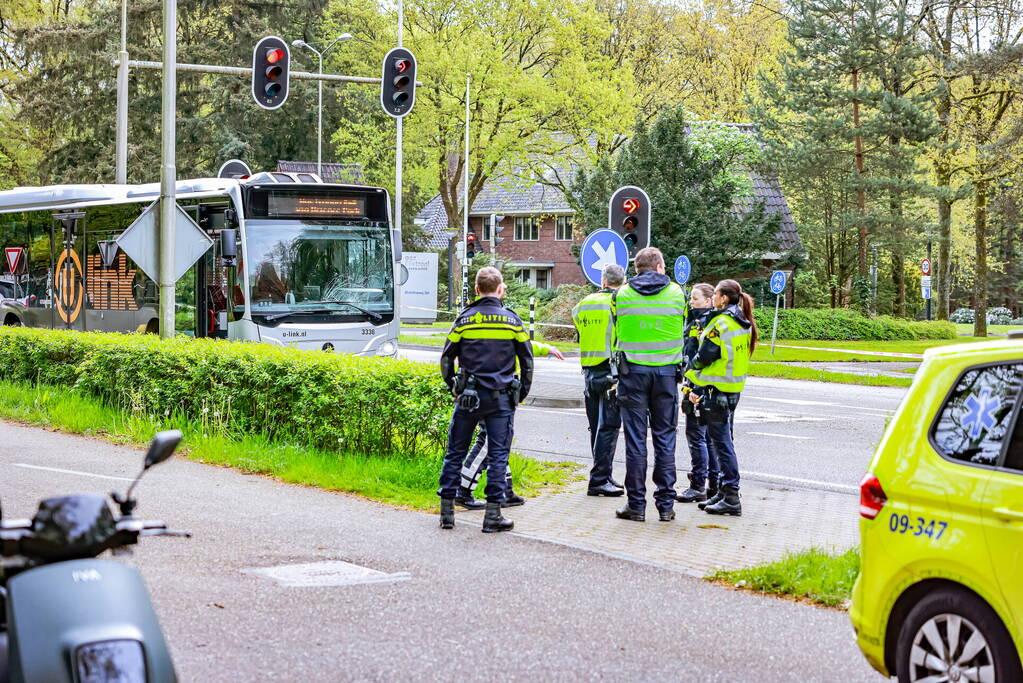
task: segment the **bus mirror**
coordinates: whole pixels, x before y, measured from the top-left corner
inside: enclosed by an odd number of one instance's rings
[[[221,257],[226,267],[234,267],[237,255],[236,240],[236,230],[232,229],[224,229],[220,231]]]

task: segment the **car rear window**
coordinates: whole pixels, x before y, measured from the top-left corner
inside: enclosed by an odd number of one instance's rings
[[[1006,439],[1010,436],[1016,404],[1023,386],[1023,363],[1011,363],[986,366],[969,370],[960,379],[943,406],[933,431],[933,443],[938,452],[951,459],[987,466],[996,465]]]

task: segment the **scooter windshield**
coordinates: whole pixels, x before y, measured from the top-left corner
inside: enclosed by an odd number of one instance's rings
[[[105,543],[116,531],[116,523],[105,498],[97,495],[84,494],[51,498],[41,502],[33,521],[32,529],[34,540],[45,545],[68,549],[89,547]]]

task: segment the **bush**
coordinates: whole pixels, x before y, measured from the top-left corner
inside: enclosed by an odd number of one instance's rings
[[[573,325],[571,312],[575,305],[582,299],[595,291],[593,287],[586,285],[562,285],[557,288],[556,294],[552,299],[537,310],[537,322],[544,323],[566,325]],[[574,328],[539,326],[545,340],[566,341],[575,341],[576,335]]]
[[[1012,313],[1008,308],[1002,307],[996,307],[988,310],[986,315],[987,323],[990,325],[1007,325],[1011,324],[1012,318]]]
[[[1010,321],[1010,325],[1017,326],[1023,326],[1023,317],[1019,317],[1021,318],[1016,318]]]
[[[950,314],[949,319],[950,322],[958,324],[974,324],[976,316],[974,310],[969,308],[958,308]]]
[[[433,455],[443,445],[452,402],[434,367],[409,361],[328,354],[256,344],[179,337],[168,341],[149,335],[127,335],[0,327],[0,379],[64,386],[139,414],[183,417],[202,425],[221,426],[236,434],[261,434],[271,438],[298,440],[303,445],[365,455]]]
[[[885,316],[870,318],[848,309],[784,309],[779,312],[778,337],[784,339],[867,340],[883,341],[890,340],[955,339],[957,330],[952,324],[943,321],[921,322]],[[755,309],[755,316],[762,335],[770,335],[773,323],[773,307],[764,307]]]

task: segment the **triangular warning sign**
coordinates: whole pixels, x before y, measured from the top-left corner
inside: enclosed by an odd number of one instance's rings
[[[5,247],[5,254],[8,266],[11,273],[17,273],[20,261],[24,252],[24,248],[20,247]]]

